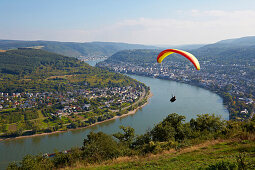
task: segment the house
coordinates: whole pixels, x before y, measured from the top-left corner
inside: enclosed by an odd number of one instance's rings
[[[246,98],[245,102],[247,103],[245,104],[252,104],[253,102],[254,101],[250,98]]]
[[[58,110],[56,113],[57,116],[61,118],[61,117],[63,114],[62,110]]]
[[[85,104],[82,108],[84,109],[82,110],[87,110],[88,111],[90,107],[90,104]]]
[[[248,114],[248,110],[247,109],[243,109],[245,110],[241,111],[242,114]]]
[[[70,109],[70,107],[68,106],[64,106],[63,110],[66,111]]]

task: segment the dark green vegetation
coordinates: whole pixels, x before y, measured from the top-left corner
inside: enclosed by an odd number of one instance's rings
[[[29,169],[60,168],[68,166],[79,166],[83,165],[85,167],[90,165],[103,163],[108,161],[109,165],[101,167],[96,165],[96,168],[107,168],[105,169],[120,168],[139,169],[144,168],[157,169],[161,168],[170,169],[189,169],[191,168],[212,169],[224,167],[239,169],[251,169],[255,168],[255,161],[254,157],[255,151],[255,119],[244,122],[228,121],[224,121],[213,115],[204,114],[199,116],[195,119],[191,119],[188,123],[184,123],[185,117],[174,113],[169,115],[165,119],[143,135],[135,135],[134,129],[130,127],[119,127],[124,131],[121,133],[113,134],[113,136],[107,135],[101,132],[95,133],[91,132],[84,141],[82,148],[73,148],[69,153],[57,153],[55,157],[51,158],[40,155],[34,156],[28,155],[18,164],[12,162],[9,166],[10,169]],[[122,159],[122,157],[130,157],[126,163],[124,158],[122,163],[113,164],[110,162],[117,158]],[[149,157],[152,154],[161,154],[154,159]],[[226,141],[220,144],[220,140]]]
[[[91,66],[74,58],[67,57],[57,54],[41,50],[29,49],[25,49],[23,50],[11,50],[4,52],[0,52],[0,67],[1,73],[0,78],[1,82],[0,87],[0,92],[8,93],[21,92],[34,92],[57,91],[65,91],[75,89],[93,87],[107,87],[109,82],[115,85],[123,86],[128,85],[131,79],[119,74],[111,73],[98,68],[91,67]],[[86,82],[90,85],[85,85],[84,82]]]
[[[92,42],[80,43],[68,42],[46,41],[28,41],[8,40],[0,40],[0,49],[4,50],[20,48],[27,47],[42,47],[44,50],[57,53],[64,55],[75,57],[84,56],[109,56],[116,52],[120,50],[129,49],[149,49],[154,48],[156,47],[136,44],[119,43],[105,42]]]
[[[13,137],[23,135],[29,135],[37,133],[49,132],[71,128],[83,127],[108,119],[112,118],[117,115],[121,115],[136,108],[146,102],[146,96],[149,91],[148,87],[141,83],[126,76],[93,67],[77,59],[37,49],[21,49],[17,50],[9,50],[5,52],[0,52],[0,137]]]
[[[244,37],[244,38],[221,41],[217,43],[208,45],[195,49],[189,51],[197,57],[200,63],[201,67],[200,71],[195,70],[193,65],[183,56],[173,54],[165,58],[162,65],[157,63],[156,60],[159,50],[125,50],[116,53],[103,62],[97,64],[99,67],[103,67],[118,72],[142,75],[155,77],[172,80],[202,87],[208,89],[217,93],[223,97],[225,106],[226,104],[230,113],[230,119],[249,119],[254,113],[255,87],[255,37]]]

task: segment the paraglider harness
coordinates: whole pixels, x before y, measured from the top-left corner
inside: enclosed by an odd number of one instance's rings
[[[172,102],[176,101],[176,97],[175,96],[171,96],[173,97],[170,99],[170,102],[174,103]]]

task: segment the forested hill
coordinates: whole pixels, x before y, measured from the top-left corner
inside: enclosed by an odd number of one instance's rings
[[[67,57],[57,54],[41,50],[31,49],[24,49],[20,50],[9,50],[5,52],[0,52],[0,69],[1,73],[14,74],[19,75],[23,75],[28,74],[35,70],[37,67],[41,66],[45,66],[45,67],[49,66],[56,67],[56,69],[60,69],[65,67],[69,67],[76,66],[78,61],[74,58]]]
[[[107,42],[88,42],[84,43],[68,42],[46,41],[28,41],[8,40],[0,40],[0,49],[4,50],[9,49],[14,49],[24,47],[36,47],[41,48],[47,51],[58,53],[64,55],[75,57],[82,56],[110,56],[116,52],[121,50],[130,49],[148,49],[155,48],[157,47],[134,44],[121,43]]]
[[[92,67],[87,64],[72,57],[68,57],[53,53],[41,50],[31,49],[20,49],[18,50],[8,50],[4,52],[0,52],[0,92],[8,93],[19,92],[30,92],[59,91],[63,91],[72,90],[76,88],[81,88],[85,89],[93,87],[125,86],[130,84],[135,83],[135,80],[123,75],[106,71],[99,68]]]
[[[255,62],[255,37],[243,37],[243,38],[227,40],[220,41],[216,43],[212,44],[206,45],[197,49],[188,50],[193,54],[201,61],[211,61],[228,64],[234,64],[238,63],[238,64],[242,63],[246,64],[250,63],[251,64]],[[149,49],[145,49],[141,50],[140,49],[136,50],[126,50],[120,51],[114,54],[105,61],[108,62],[114,61],[117,62],[119,61],[131,63],[136,63],[140,64],[141,62],[146,63],[156,63],[156,59],[158,54],[161,50]],[[176,61],[183,60],[182,57],[177,57],[177,55],[171,55],[171,61]],[[167,57],[164,61],[170,61]]]
[[[213,44],[206,45],[200,48],[191,51],[194,55],[198,56],[200,59],[209,60],[215,59],[216,63],[217,61],[222,62],[223,60],[226,64],[229,63],[239,63],[239,62],[248,64],[250,62],[255,62],[255,36],[249,36],[251,37],[246,37],[234,39],[223,40]]]

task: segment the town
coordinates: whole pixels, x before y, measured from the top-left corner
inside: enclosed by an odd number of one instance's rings
[[[77,57],[79,60],[84,61],[89,61],[100,60],[104,60],[108,58],[108,56],[100,56],[96,55],[93,55],[89,56],[81,56]]]
[[[56,92],[58,91],[53,92],[31,93],[27,92],[10,94],[1,92],[0,95],[0,111],[1,115],[0,119],[2,124],[0,126],[0,135],[5,138],[24,135],[29,135],[46,132],[47,133],[55,131],[64,131],[68,129],[73,129],[79,127],[85,127],[98,122],[113,118],[115,116],[120,116],[136,109],[147,101],[147,96],[150,89],[142,84],[137,83],[136,85],[132,85],[120,87],[112,87],[98,88],[82,89],[71,91],[67,91],[66,93]]]
[[[44,106],[49,107],[55,105],[60,104],[62,109],[57,110],[55,113],[50,114],[58,116],[64,115],[68,115],[74,112],[84,111],[88,111],[94,108],[94,103],[89,102],[96,98],[97,102],[96,104],[100,109],[104,108],[108,108],[112,110],[118,110],[121,106],[129,105],[133,103],[141,96],[142,92],[142,87],[138,84],[138,90],[131,86],[123,87],[113,87],[107,88],[98,89],[100,88],[95,88],[88,90],[83,89],[77,90],[71,92],[69,91],[65,93],[55,92],[31,93],[27,92],[21,93],[15,93],[11,94],[0,92],[0,110],[12,108],[18,108],[22,109],[35,107],[39,108],[43,108]],[[83,99],[84,101],[83,103],[79,102]]]

